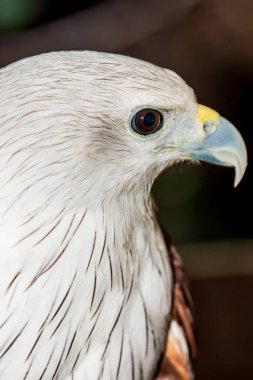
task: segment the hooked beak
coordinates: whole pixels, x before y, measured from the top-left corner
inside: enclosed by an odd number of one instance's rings
[[[234,186],[236,187],[241,180],[245,172],[247,164],[247,152],[245,144],[238,130],[227,120],[211,109],[202,105],[198,105],[197,113],[198,127],[202,128],[204,137],[202,141],[188,147],[185,147],[191,158],[219,165],[231,167],[235,167],[235,175]]]

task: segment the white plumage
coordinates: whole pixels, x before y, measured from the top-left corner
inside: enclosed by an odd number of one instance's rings
[[[192,91],[175,73],[132,58],[93,52],[60,52],[31,57],[0,70],[1,97],[0,102],[0,189],[0,378],[6,380],[43,380],[152,379],[165,345],[171,309],[172,275],[167,251],[153,212],[150,189],[154,180],[163,169],[176,161],[190,158],[186,153],[174,148],[187,141],[202,142],[204,131],[197,127],[195,98]],[[139,135],[130,127],[133,114],[144,108],[159,109],[163,116],[163,127],[156,133],[145,136]]]

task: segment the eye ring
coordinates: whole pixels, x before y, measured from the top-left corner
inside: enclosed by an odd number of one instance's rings
[[[162,114],[158,111],[150,108],[146,108],[141,110],[136,113],[132,119],[131,124],[132,127],[134,131],[142,135],[149,135],[157,131],[162,127],[163,123],[163,119]]]

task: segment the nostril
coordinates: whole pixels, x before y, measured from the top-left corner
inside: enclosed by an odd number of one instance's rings
[[[215,123],[208,121],[204,123],[203,126],[204,132],[209,135],[214,133],[216,131],[217,127],[217,125]]]

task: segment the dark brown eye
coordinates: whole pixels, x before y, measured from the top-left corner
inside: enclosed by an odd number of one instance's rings
[[[157,131],[162,127],[163,121],[162,116],[160,112],[156,110],[147,108],[139,111],[136,113],[132,120],[132,128],[138,133],[144,135],[148,135],[153,133]]]

